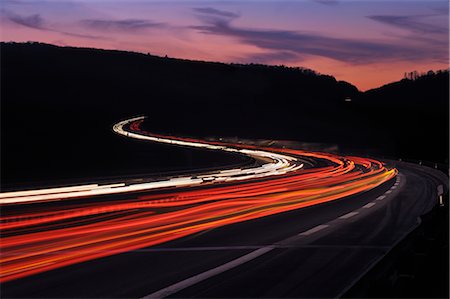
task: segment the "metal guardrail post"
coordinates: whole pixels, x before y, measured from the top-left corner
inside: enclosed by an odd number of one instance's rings
[[[439,204],[441,207],[444,206],[443,196],[444,192],[444,190],[443,185],[440,185],[437,187],[437,191],[439,200]]]

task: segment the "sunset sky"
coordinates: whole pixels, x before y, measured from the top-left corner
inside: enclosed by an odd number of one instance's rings
[[[179,58],[224,62],[278,64],[306,67],[352,83],[362,91],[401,79],[404,73],[415,70],[424,71],[449,68],[449,1],[413,1],[361,0],[355,1],[331,0],[277,1],[220,1],[82,0],[2,0],[0,11],[1,41],[36,41],[60,45],[127,50]]]

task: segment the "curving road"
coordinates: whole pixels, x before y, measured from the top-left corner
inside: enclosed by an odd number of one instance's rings
[[[237,152],[251,156],[260,162],[246,168],[225,170],[140,183],[116,182],[106,185],[88,185],[5,193],[0,194],[2,200],[0,277],[3,297],[201,297],[332,297],[341,294],[382,257],[406,234],[417,225],[417,217],[429,210],[436,202],[438,185],[447,189],[447,178],[436,171],[403,163],[395,165],[365,158],[341,156],[290,149],[270,148],[169,137],[152,134],[141,130],[142,117],[115,124],[114,131],[127,137],[174,144]]]

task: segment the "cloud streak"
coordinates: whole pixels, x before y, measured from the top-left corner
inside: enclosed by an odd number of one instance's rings
[[[190,27],[204,34],[218,35],[235,38],[244,43],[256,46],[269,52],[274,56],[279,51],[280,57],[288,53],[293,60],[305,55],[310,55],[324,57],[348,63],[355,64],[373,63],[381,61],[416,60],[425,59],[430,57],[429,49],[420,48],[398,43],[379,42],[370,40],[359,40],[333,37],[312,33],[297,31],[266,29],[261,29],[243,28],[231,25],[233,18],[221,16],[226,14],[222,13],[221,15],[217,14],[208,14],[209,18],[200,18],[204,24]],[[439,52],[438,56],[435,52],[431,57],[440,56],[448,54]]]
[[[27,16],[22,16],[9,12],[4,12],[8,20],[16,24],[30,28],[43,30],[47,30],[45,27],[45,22],[43,18],[38,14],[34,14]]]
[[[333,5],[337,5],[339,3],[338,0],[312,0],[315,2],[320,3],[318,4],[331,5],[329,6]]]
[[[219,17],[232,18],[230,19],[237,18],[241,15],[232,12],[219,10],[214,8],[206,7],[204,8],[193,8],[193,10],[199,13],[204,14],[211,15]]]
[[[428,17],[432,17],[435,15],[398,16],[400,15],[372,15],[366,17],[377,22],[385,24],[391,26],[415,32],[429,34],[448,34],[448,28],[443,27],[433,24],[426,23],[419,21],[422,19]]]
[[[33,29],[51,32],[54,32],[69,36],[90,39],[106,39],[105,37],[87,34],[70,32],[62,30],[55,29],[51,27],[45,19],[39,14],[33,14],[26,16],[19,15],[14,13],[10,11],[2,10],[1,12],[6,18],[8,20],[14,24],[21,26],[27,27]]]
[[[157,28],[161,28],[167,25],[163,23],[154,22],[150,20],[136,19],[114,20],[106,20],[90,19],[82,20],[81,23],[82,25],[92,29],[104,31],[128,31],[126,32],[135,31],[140,31],[148,29]]]

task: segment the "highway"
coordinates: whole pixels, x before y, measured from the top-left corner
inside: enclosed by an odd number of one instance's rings
[[[232,169],[141,183],[115,182],[105,186],[94,184],[0,194],[2,212],[0,226],[2,233],[0,271],[2,297],[54,298],[69,297],[119,297],[146,298],[186,297],[338,297],[350,287],[403,237],[418,225],[418,217],[430,210],[437,201],[438,185],[448,191],[448,178],[436,170],[406,163],[394,162],[385,163],[372,159],[303,151],[295,149],[267,148],[156,135],[144,131],[139,127],[144,118],[134,118],[114,125],[114,131],[127,137],[178,145],[239,152],[259,160],[260,164],[241,169]]]
[[[46,201],[61,200],[81,197],[114,194],[157,189],[169,187],[193,186],[207,182],[227,182],[253,178],[260,178],[268,176],[278,175],[297,170],[303,167],[303,163],[295,163],[299,160],[293,157],[277,153],[252,149],[241,149],[196,141],[151,136],[125,131],[123,127],[130,124],[130,127],[139,130],[138,126],[146,118],[142,117],[138,117],[117,123],[112,129],[117,133],[132,138],[176,145],[239,153],[264,161],[269,158],[270,162],[250,168],[221,170],[217,172],[210,172],[206,174],[198,176],[184,176],[174,177],[164,180],[140,183],[116,182],[112,184],[92,184],[63,187],[0,193],[0,204],[10,204],[33,203]]]

